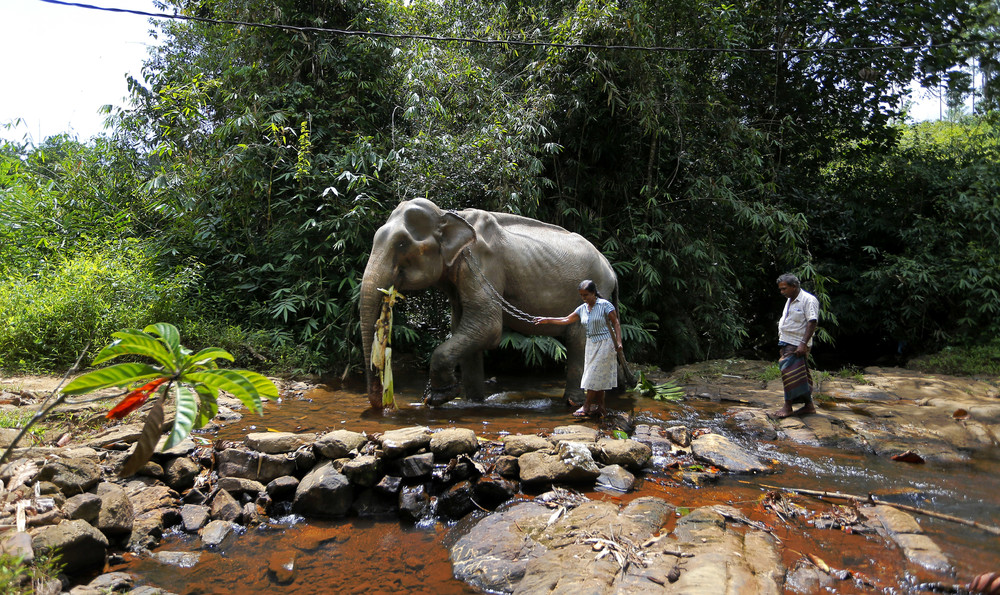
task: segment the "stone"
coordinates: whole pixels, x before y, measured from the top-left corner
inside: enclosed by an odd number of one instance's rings
[[[552,443],[548,440],[540,436],[534,435],[522,435],[510,435],[503,437],[502,441],[504,446],[505,453],[513,457],[519,457],[523,454],[530,452],[541,450],[547,450],[552,448]]]
[[[182,525],[185,531],[190,532],[196,532],[206,525],[210,517],[210,508],[204,505],[190,504],[185,504],[180,511]]]
[[[224,489],[220,489],[212,500],[210,506],[210,517],[214,520],[220,520],[230,522],[236,522],[240,517],[242,510],[241,506],[231,494]]]
[[[664,433],[671,442],[685,448],[691,445],[692,440],[691,431],[685,426],[672,426],[665,429]]]
[[[350,508],[353,497],[353,489],[346,477],[335,470],[331,461],[327,461],[318,465],[302,479],[296,490],[292,506],[293,512],[309,517],[336,517],[343,516]]]
[[[54,550],[59,552],[64,572],[71,573],[103,567],[105,557],[109,543],[104,534],[84,520],[68,520],[56,525],[42,527],[33,534],[32,546],[36,554],[51,554]]]
[[[609,465],[601,469],[601,471],[596,481],[597,486],[603,488],[612,490],[624,493],[632,490],[635,483],[635,476],[620,465]]]
[[[406,520],[415,522],[420,520],[428,512],[430,505],[430,497],[424,485],[418,485],[414,486],[404,486],[399,494],[398,505],[400,516]]]
[[[37,477],[37,481],[49,481],[58,486],[67,497],[85,492],[94,486],[101,480],[102,470],[99,464],[88,458],[51,459],[40,469]]]
[[[164,477],[164,469],[160,464],[154,461],[146,461],[148,462],[136,472],[136,474],[160,479]]]
[[[499,475],[506,478],[515,478],[519,477],[519,473],[518,458],[510,455],[503,455],[498,457],[494,464],[494,468]]]
[[[491,510],[510,500],[518,493],[519,487],[518,482],[499,476],[490,475],[481,477],[473,484],[473,497],[475,502],[483,507]]]
[[[200,552],[158,551],[150,553],[151,558],[162,564],[183,568],[190,568],[195,566],[199,561],[201,556]]]
[[[365,489],[356,496],[352,504],[352,510],[358,517],[365,518],[380,518],[391,517],[395,518],[397,515],[398,499],[395,495],[386,494],[374,489]]]
[[[432,435],[429,428],[421,426],[389,430],[377,437],[378,442],[387,456],[393,458],[405,456],[416,452],[429,446]]]
[[[380,459],[370,455],[361,455],[343,465],[341,471],[348,479],[352,484],[364,487],[371,487],[377,484],[382,476],[382,464]]]
[[[459,519],[476,508],[472,498],[472,484],[468,481],[462,481],[438,496],[437,505],[437,510],[438,514],[455,519]]]
[[[158,545],[163,536],[166,529],[181,522],[181,516],[179,510],[172,508],[162,508],[136,515],[133,525],[133,529],[129,538],[128,549],[134,551],[148,550]]]
[[[768,466],[757,457],[741,448],[731,441],[720,434],[709,433],[700,436],[691,442],[692,452],[697,459],[733,473],[757,473],[769,471]]]
[[[243,505],[240,517],[241,522],[246,526],[250,527],[259,525],[262,521],[262,513],[255,502],[248,502]]]
[[[268,573],[277,584],[284,585],[292,583],[295,579],[296,559],[297,551],[293,549],[281,549],[270,554],[268,558]]]
[[[70,520],[83,520],[93,524],[97,519],[101,509],[101,498],[95,494],[89,493],[74,495],[66,501],[63,506],[63,511]]]
[[[426,477],[430,475],[434,466],[434,457],[433,453],[424,453],[415,455],[407,456],[400,461],[400,473],[405,478],[413,478]]]
[[[319,455],[328,459],[337,459],[346,457],[353,451],[359,450],[367,441],[367,437],[363,434],[358,433],[345,430],[337,430],[328,433],[317,439],[313,446],[314,449]]]
[[[254,499],[261,493],[265,491],[265,486],[261,483],[254,480],[236,477],[225,477],[218,480],[217,487],[227,492],[237,500],[241,500],[245,496],[250,499]]]
[[[129,498],[136,516],[158,509],[170,508],[174,508],[179,505],[180,497],[174,490],[166,486],[158,485],[160,486],[145,486],[135,489],[129,488]]]
[[[179,492],[182,492],[191,488],[195,485],[196,480],[202,469],[201,465],[186,456],[182,456],[173,459],[168,462],[164,470],[164,482],[173,489]]]
[[[278,477],[295,474],[296,466],[294,456],[286,454],[280,455],[275,455],[235,448],[228,448],[219,452],[217,456],[218,464],[218,472],[220,477],[237,477],[256,480],[265,485]]]
[[[98,485],[97,495],[100,499],[101,504],[96,527],[103,533],[111,539],[131,534],[135,515],[132,503],[125,489],[115,484],[107,482],[103,482]]]
[[[429,447],[431,451],[438,460],[449,460],[463,454],[474,454],[478,449],[478,440],[474,431],[466,428],[447,428],[434,433],[431,438]]]
[[[637,471],[643,468],[652,456],[652,450],[650,446],[630,439],[621,440],[611,439],[602,439],[597,442],[598,457],[601,462],[608,465],[618,465],[632,471]]]
[[[387,495],[394,496],[398,494],[402,485],[402,477],[385,475],[375,487],[376,490]]]
[[[160,438],[154,451],[154,459],[159,460],[163,460],[178,457],[188,457],[193,451],[197,449],[197,446],[192,438],[188,437],[173,446],[169,449],[163,450],[169,437],[165,435]]]
[[[580,443],[570,442],[564,442],[559,445],[558,452],[554,454],[538,451],[525,453],[518,458],[521,481],[527,483],[580,482],[592,481],[600,475],[600,471],[586,446]]]
[[[112,572],[99,575],[85,586],[100,593],[107,593],[124,591],[132,588],[134,584],[134,580],[132,576],[125,572]]]
[[[2,553],[21,560],[25,564],[30,564],[34,559],[34,554],[31,535],[25,532],[17,531],[10,533],[5,533],[0,539],[0,553]]]
[[[313,437],[304,435],[287,432],[261,432],[248,434],[245,441],[247,445],[254,450],[270,454],[281,454],[294,452],[301,447],[313,443]]]
[[[198,532],[204,546],[209,547],[219,547],[235,536],[237,527],[236,523],[222,520],[213,520],[206,525]]]
[[[294,495],[299,483],[298,479],[292,476],[282,476],[271,481],[265,488],[267,494],[274,500],[282,500],[291,499]]]

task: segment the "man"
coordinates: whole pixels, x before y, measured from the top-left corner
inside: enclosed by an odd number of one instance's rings
[[[807,366],[806,359],[811,347],[813,335],[817,327],[819,314],[819,303],[816,297],[801,289],[799,280],[795,275],[785,273],[777,279],[778,290],[787,300],[778,324],[779,338],[779,363],[784,389],[784,406],[774,414],[779,418],[784,418],[794,415],[808,415],[816,412],[812,397],[812,380]],[[792,405],[800,402],[805,404],[793,413]]]

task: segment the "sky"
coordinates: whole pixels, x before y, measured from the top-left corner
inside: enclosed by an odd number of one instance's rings
[[[104,116],[99,113],[100,106],[110,104],[123,107],[127,105],[127,73],[141,80],[141,68],[149,46],[156,42],[148,35],[151,28],[148,17],[51,4],[36,0],[0,0],[0,55],[5,57],[4,88],[0,93],[0,138],[21,142],[26,138],[37,145],[49,136],[65,132],[85,141],[103,131]],[[937,119],[939,115],[939,102],[923,91],[917,91],[912,99],[917,102],[912,114],[915,120]],[[150,0],[80,0],[85,3],[150,12],[159,12]],[[25,122],[10,130],[3,127],[19,117]]]
[[[0,55],[4,56],[3,88],[0,92],[0,137],[19,142],[27,135],[36,146],[49,136],[67,132],[84,141],[103,131],[104,116],[99,113],[100,106],[108,104],[126,106],[128,93],[126,75],[131,74],[141,80],[141,68],[149,45],[155,42],[149,35],[149,17],[51,4],[35,0],[0,0]],[[77,0],[83,3],[158,13],[151,0]],[[11,130],[2,127],[18,118],[26,122]]]

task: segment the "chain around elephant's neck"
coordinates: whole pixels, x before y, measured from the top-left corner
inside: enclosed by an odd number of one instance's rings
[[[464,257],[470,269],[481,281],[496,302],[500,304],[502,310],[511,316],[519,320],[526,322],[532,322],[534,317],[522,311],[505,299],[502,295],[492,284],[480,268],[477,260],[468,247],[463,252]]]

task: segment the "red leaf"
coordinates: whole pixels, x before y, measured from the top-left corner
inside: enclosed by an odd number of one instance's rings
[[[912,451],[907,451],[902,453],[891,456],[891,460],[896,461],[918,464],[922,464],[926,461],[918,454]]]
[[[156,379],[137,389],[131,392],[127,395],[113,408],[105,415],[109,419],[114,419],[119,420],[144,404],[151,394],[162,384],[168,379],[165,377]]]

